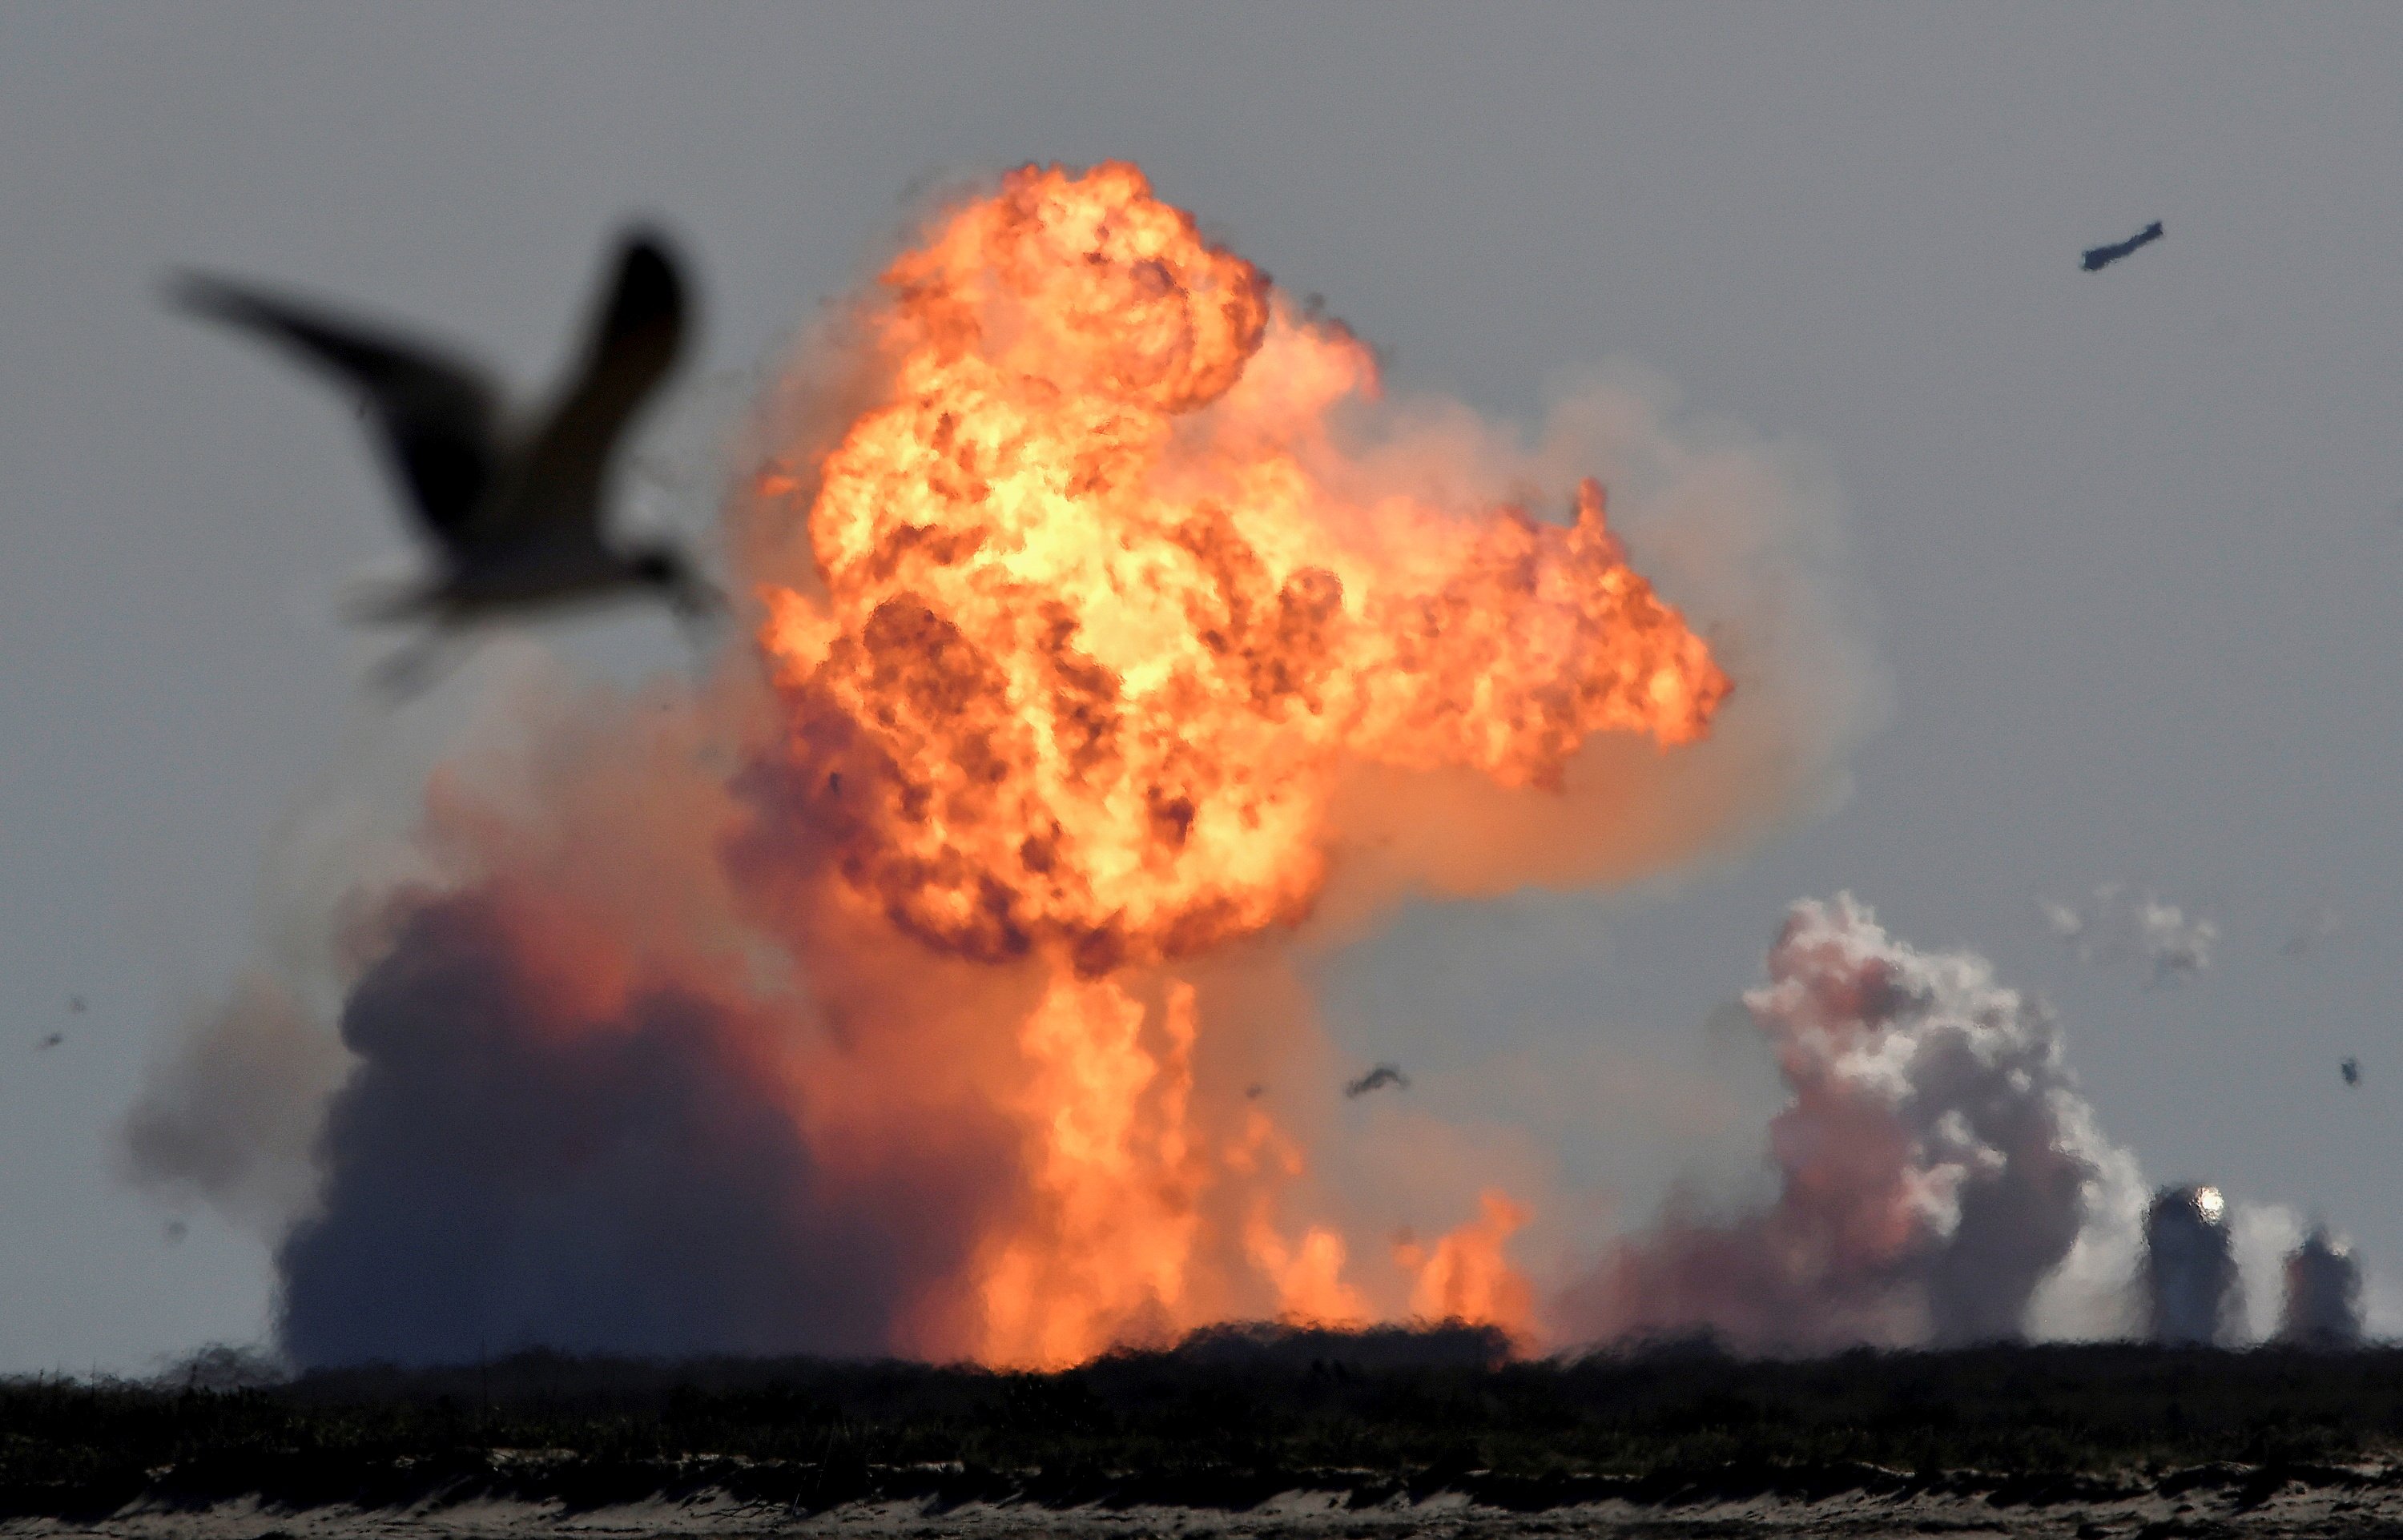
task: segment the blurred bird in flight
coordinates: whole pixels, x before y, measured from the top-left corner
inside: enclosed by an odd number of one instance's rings
[[[1400,1089],[1408,1089],[1410,1082],[1396,1064],[1382,1061],[1366,1074],[1344,1086],[1344,1095],[1349,1099],[1354,1099],[1389,1086]]]
[[[547,410],[522,423],[510,422],[499,394],[480,368],[440,349],[246,284],[198,273],[182,276],[173,293],[181,307],[251,333],[358,394],[362,412],[439,565],[426,581],[361,606],[358,619],[430,621],[433,633],[387,661],[378,675],[389,687],[413,689],[446,637],[464,627],[570,602],[655,594],[688,621],[713,613],[722,602],[677,546],[662,541],[619,544],[605,533],[604,494],[626,428],[679,361],[688,327],[688,286],[662,238],[641,229],[624,237],[582,361]]]

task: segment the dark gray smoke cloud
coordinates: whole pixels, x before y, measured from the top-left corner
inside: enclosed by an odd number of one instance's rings
[[[2349,1247],[2325,1226],[2316,1226],[2285,1262],[2285,1290],[2278,1336],[2283,1340],[2326,1350],[2356,1347],[2363,1339],[2361,1267]]]
[[[2059,1029],[2046,1010],[1995,982],[1989,964],[1973,954],[1920,952],[1890,937],[1868,909],[1848,896],[1795,904],[1770,957],[1770,985],[1744,997],[1753,1020],[1773,1049],[1792,1098],[1769,1131],[1777,1197],[1765,1208],[1719,1222],[1679,1211],[1621,1248],[1563,1300],[1565,1324],[1587,1339],[1710,1332],[1747,1351],[1809,1352],[1852,1345],[1952,1344],[2021,1336],[2036,1286],[2070,1255],[2107,1178],[2132,1168],[2102,1137],[2063,1061]]]
[[[471,895],[421,907],[350,996],[341,1032],[358,1067],[333,1102],[317,1152],[325,1173],[320,1211],[291,1232],[279,1252],[283,1345],[300,1364],[458,1361],[523,1344],[653,1354],[882,1351],[915,1281],[957,1266],[947,1239],[975,1233],[961,1205],[974,1201],[979,1184],[962,1169],[835,1192],[818,1174],[771,1058],[772,1036],[701,997],[666,989],[635,997],[616,1020],[579,1020],[553,1006],[521,963],[494,904]]]
[[[2147,1212],[2145,1228],[2146,1251],[2140,1278],[2146,1312],[2146,1334],[2156,1342],[2188,1345],[2228,1344],[2241,1327],[2243,1296],[2222,1194],[2208,1185],[2160,1188]]]

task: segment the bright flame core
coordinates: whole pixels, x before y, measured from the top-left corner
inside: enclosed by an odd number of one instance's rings
[[[1015,1364],[1074,1363],[1132,1329],[1200,1325],[1243,1293],[1202,1280],[1212,1192],[1244,1190],[1227,1246],[1285,1312],[1332,1320],[1366,1315],[1340,1233],[1314,1224],[1288,1239],[1274,1196],[1303,1172],[1299,1149],[1254,1108],[1225,1137],[1206,1137],[1192,1117],[1199,1020],[1191,990],[1171,981],[1155,1009],[1126,981],[1221,943],[1301,918],[1322,888],[1329,857],[1329,802],[1347,762],[1424,770],[1466,766],[1508,787],[1556,788],[1568,760],[1596,732],[1639,732],[1667,747],[1701,738],[1729,687],[1704,644],[1628,564],[1590,479],[1566,527],[1507,506],[1463,511],[1359,487],[1332,433],[1333,416],[1378,389],[1370,354],[1343,329],[1296,312],[1248,262],[1209,243],[1129,164],[1025,170],[950,215],[887,270],[869,324],[889,370],[884,393],[822,461],[806,520],[824,597],[770,586],[762,637],[793,726],[788,751],[834,843],[845,903],[947,954],[997,964],[1025,958],[1049,978],[1039,1005],[1016,1028],[1024,1079],[1006,1109],[1023,1132],[1030,1200],[979,1252],[977,1356]],[[1528,1290],[1500,1256],[1525,1212],[1497,1191],[1460,1233],[1396,1258],[1418,1275],[1412,1306],[1525,1327]],[[763,475],[761,495],[799,514],[791,465]]]

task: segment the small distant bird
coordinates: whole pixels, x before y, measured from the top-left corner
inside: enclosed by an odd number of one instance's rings
[[[226,279],[188,273],[174,285],[174,298],[182,308],[254,334],[361,395],[360,408],[441,565],[432,580],[362,610],[360,619],[420,618],[452,627],[564,602],[647,590],[689,619],[716,608],[719,598],[672,544],[618,545],[604,535],[603,496],[613,461],[629,423],[674,368],[688,331],[687,285],[662,237],[639,229],[624,239],[583,360],[546,414],[526,424],[511,425],[484,371],[439,349],[387,333],[318,307]]]
[[[2091,248],[2083,253],[2082,271],[2097,271],[2131,255],[2141,247],[2163,237],[2163,225],[2156,220],[2135,235],[2123,242]]]
[[[42,1038],[38,1045],[38,1050],[47,1051],[59,1046],[63,1042],[63,1034],[53,1032]]]
[[[2361,1080],[2361,1069],[2357,1058],[2349,1056],[2340,1061],[2340,1071],[2344,1084],[2349,1087],[2357,1087]]]
[[[1410,1082],[1396,1064],[1382,1061],[1365,1075],[1346,1085],[1343,1091],[1347,1099],[1354,1099],[1388,1086],[1400,1089],[1408,1089]]]

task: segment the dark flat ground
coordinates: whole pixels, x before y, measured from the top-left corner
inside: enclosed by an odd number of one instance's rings
[[[895,1533],[1144,1532],[1163,1513],[1190,1532],[1385,1533],[1462,1528],[1606,1533],[2403,1533],[2403,1483],[2384,1467],[2403,1440],[2403,1350],[2219,1352],[2125,1346],[2022,1347],[1747,1363],[1694,1345],[1569,1361],[1510,1362],[1498,1338],[1464,1328],[1358,1335],[1244,1327],[1046,1376],[895,1363],[726,1359],[664,1364],[525,1353],[479,1367],[348,1369],[248,1384],[239,1364],[203,1360],[168,1382],[20,1380],[0,1384],[0,1518],[21,1532],[260,1533],[301,1514],[443,1514],[439,1531],[503,1533],[587,1516],[580,1528],[710,1532],[835,1527]]]

